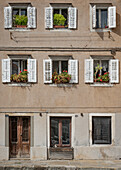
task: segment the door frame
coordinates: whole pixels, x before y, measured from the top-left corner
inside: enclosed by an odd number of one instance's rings
[[[20,118],[19,121],[18,120],[17,118],[17,126],[18,127],[18,122],[19,122],[19,127],[20,129],[19,130],[22,131],[23,130],[22,127],[23,126],[22,123],[22,118],[27,117],[29,118],[29,123],[28,121],[29,124],[28,125],[29,135],[28,133],[29,137],[28,135],[29,139],[29,157],[25,157],[26,158],[30,159],[29,158],[31,157],[30,152],[31,154],[30,150],[31,144],[31,116],[27,114],[23,116],[21,114],[21,116],[17,114],[18,115],[12,115],[12,113],[9,117],[9,139],[8,137],[9,141],[9,156],[10,160],[11,158],[15,159],[14,158],[13,156],[12,158],[10,154],[11,148],[10,150],[11,141],[10,143],[11,139],[11,133],[10,135],[11,131],[11,126],[10,121],[11,117],[15,117]],[[18,142],[20,146],[18,147],[22,148],[22,138],[20,138],[19,137]],[[18,159],[22,159],[23,158],[24,159],[24,156],[21,157],[15,157],[16,160],[18,158]],[[17,139],[18,137],[18,133],[17,134]],[[17,129],[18,132],[18,128]]]

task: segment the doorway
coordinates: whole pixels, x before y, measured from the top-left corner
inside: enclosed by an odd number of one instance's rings
[[[11,116],[9,120],[9,131],[10,129],[9,134],[10,134],[9,137],[9,142],[10,154],[10,158],[29,158],[30,156],[30,117],[20,116],[22,117],[18,116],[17,117],[15,116]]]

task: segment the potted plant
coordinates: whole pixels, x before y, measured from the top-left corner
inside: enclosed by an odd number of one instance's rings
[[[63,15],[59,14],[54,14],[54,28],[65,28],[65,23],[66,19]]]
[[[71,74],[70,76],[66,70],[65,70],[60,74],[59,74],[56,72],[53,73],[52,78],[52,82],[56,84],[58,84],[69,83],[69,82],[71,79]]]
[[[27,16],[23,15],[19,16],[21,15],[15,15],[13,19],[14,25],[15,26],[18,28],[26,28],[27,27],[27,23],[28,19]]]
[[[11,75],[11,82],[15,82],[20,83],[20,82],[25,83],[28,81],[27,72],[27,70],[25,68],[23,72],[20,71],[20,73],[18,75],[16,74]]]
[[[109,81],[109,72],[105,72],[104,75],[100,75],[102,76],[98,75],[97,82],[103,82],[108,83]]]
[[[95,67],[94,79],[96,83],[97,79],[97,76],[98,72],[103,68],[99,66],[101,65],[97,64],[97,67]]]

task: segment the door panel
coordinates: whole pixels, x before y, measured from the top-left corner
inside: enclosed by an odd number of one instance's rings
[[[10,117],[10,123],[9,121],[10,129],[10,157],[13,158],[18,158],[25,157],[25,158],[30,156],[30,117]]]

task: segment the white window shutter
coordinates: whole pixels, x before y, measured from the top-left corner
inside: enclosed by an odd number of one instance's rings
[[[112,83],[119,83],[119,60],[117,59],[113,59],[111,60],[110,61],[110,73],[109,71],[110,81]]]
[[[10,82],[10,59],[2,59],[2,82]]]
[[[43,69],[44,75],[44,83],[52,83],[52,60],[48,59],[49,60],[43,60],[43,68],[44,70]]]
[[[28,24],[27,22],[28,28],[36,28],[36,8],[34,7],[28,7],[27,10]]]
[[[94,78],[93,73],[94,75],[93,69],[94,71],[93,66],[93,59],[86,59],[85,62],[85,83],[93,83],[93,76]]]
[[[70,84],[71,83],[78,83],[78,60],[69,60],[69,63],[68,72],[71,76]]]
[[[27,65],[28,77],[28,82],[37,82],[37,74],[36,63],[36,59],[28,59]]]
[[[95,28],[96,28],[96,6],[95,4],[92,8],[92,27]]]
[[[116,26],[116,8],[114,5],[113,7],[109,7],[108,10],[108,24],[109,28],[115,28]]]
[[[45,10],[45,28],[53,28],[53,8],[51,7],[46,7]]]
[[[4,7],[4,28],[12,28],[12,7]]]
[[[76,29],[77,27],[77,8],[69,7],[68,10],[68,16],[69,14],[68,21],[68,28],[72,29]]]

